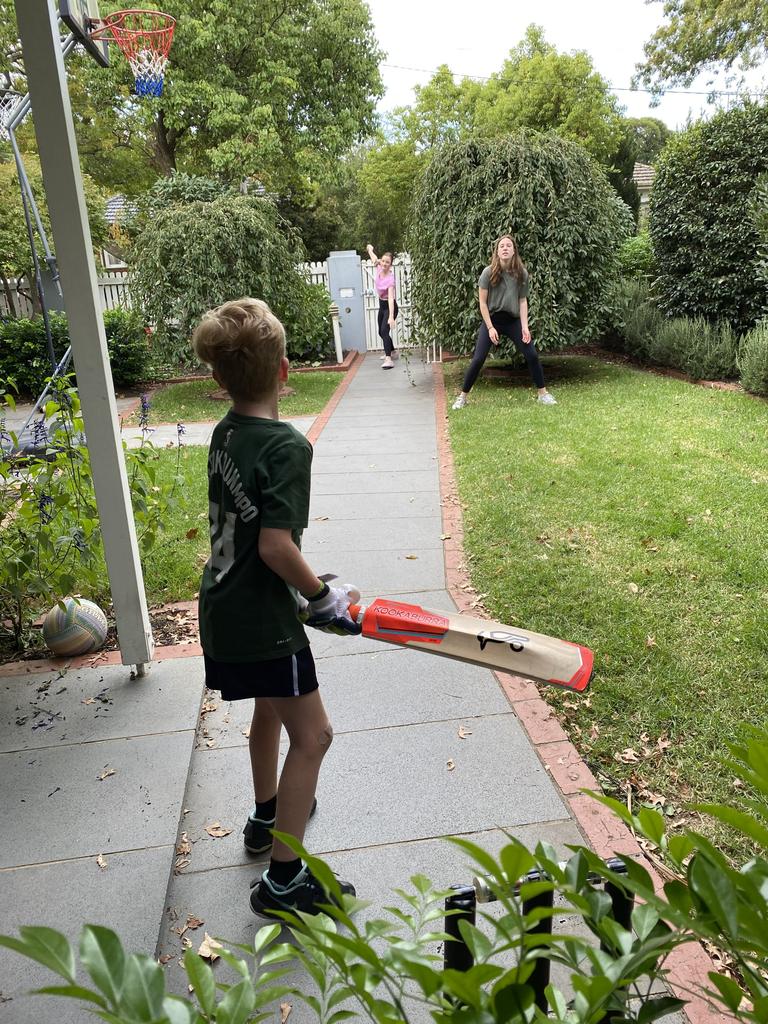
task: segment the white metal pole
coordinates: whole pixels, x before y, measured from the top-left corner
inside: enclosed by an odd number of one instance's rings
[[[153,644],[120,434],[112,379],[98,294],[94,261],[57,18],[48,0],[16,0],[16,10],[44,184],[63,290],[80,395],[123,664],[137,665],[140,675],[152,657]]]

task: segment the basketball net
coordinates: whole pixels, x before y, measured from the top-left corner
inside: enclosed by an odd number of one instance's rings
[[[130,64],[135,80],[135,90],[138,96],[161,96],[163,87],[164,75],[175,27],[175,19],[170,15],[156,11],[134,9],[119,11],[106,17],[96,28],[92,35],[94,39],[111,37],[117,44]]]
[[[0,95],[0,139],[8,139],[8,127],[11,121],[12,117],[19,102],[22,98],[20,94],[12,91],[8,91]]]

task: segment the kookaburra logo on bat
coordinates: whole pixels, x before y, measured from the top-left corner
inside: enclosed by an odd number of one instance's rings
[[[477,634],[477,638],[482,652],[488,643],[508,644],[511,650],[517,653],[522,652],[528,642],[528,638],[505,630],[483,630]]]

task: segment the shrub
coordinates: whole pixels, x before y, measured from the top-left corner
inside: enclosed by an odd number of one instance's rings
[[[619,348],[634,358],[644,362],[650,360],[650,350],[654,340],[664,324],[664,319],[653,297],[647,279],[623,279],[616,288],[615,309],[615,335],[619,340]]]
[[[419,312],[419,332],[426,343],[436,340],[460,354],[471,351],[478,325],[477,284],[481,269],[489,263],[493,239],[505,231],[513,232],[531,276],[530,323],[538,346],[544,350],[593,340],[612,315],[612,286],[618,275],[618,250],[627,230],[620,204],[604,174],[580,146],[553,134],[524,130],[499,139],[450,143],[438,148],[419,182],[407,239],[413,262],[414,304]],[[512,352],[511,343],[502,340],[502,352]]]
[[[211,201],[198,201],[174,206],[159,212],[138,235],[130,253],[132,296],[154,328],[162,359],[187,363],[192,357],[188,339],[203,313],[227,300],[249,295],[265,300],[285,325],[290,352],[318,349],[321,339],[319,296],[296,269],[303,256],[297,234],[283,220],[271,200],[251,196],[225,195]]]
[[[657,271],[661,307],[671,316],[702,316],[711,321],[724,320],[740,333],[750,329],[763,314],[766,298],[765,281],[760,278],[760,239],[752,210],[757,177],[768,170],[768,105],[747,104],[742,108],[721,112],[710,121],[698,123],[671,140],[661,156],[651,196],[649,225]]]
[[[145,322],[138,311],[118,308],[104,312],[104,323],[113,380],[117,386],[131,387],[146,380],[149,366],[149,348]]]
[[[619,262],[622,275],[628,278],[635,278],[650,279],[653,272],[653,255],[650,237],[647,231],[643,231],[624,240],[619,251]]]
[[[768,315],[768,174],[764,174],[758,181],[752,197],[752,209],[754,223],[759,236],[758,255],[758,277],[763,286],[764,303],[763,307],[764,311]]]
[[[654,362],[681,370],[695,379],[727,379],[737,376],[737,362],[738,342],[735,334],[728,324],[711,324],[701,317],[691,318],[681,317],[663,321],[650,346],[649,357]]]
[[[262,927],[248,944],[235,947],[248,961],[223,948],[217,951],[235,972],[233,984],[221,980],[193,949],[186,949],[182,962],[189,980],[188,994],[167,994],[162,966],[150,955],[127,955],[114,931],[98,926],[85,926],[80,939],[80,973],[68,938],[50,928],[22,927],[19,936],[0,936],[0,945],[50,969],[62,982],[38,991],[54,997],[74,999],[113,1024],[255,1021],[268,1017],[268,1008],[286,996],[303,1001],[312,1020],[330,1024],[352,1017],[383,1024],[430,1017],[445,1024],[545,1024],[549,1020],[579,1024],[610,1020],[648,1024],[686,1005],[658,989],[670,953],[679,946],[700,941],[725,953],[730,973],[709,972],[709,998],[731,1017],[749,1024],[765,1024],[768,962],[768,830],[768,736],[750,729],[744,742],[730,747],[732,759],[727,766],[749,785],[751,797],[741,810],[720,804],[695,807],[732,828],[755,849],[747,864],[734,866],[700,833],[669,834],[663,813],[645,806],[633,814],[623,802],[598,795],[635,833],[662,868],[666,881],[660,887],[639,860],[622,856],[624,874],[586,848],[576,848],[565,865],[541,842],[532,853],[512,837],[496,857],[465,839],[450,840],[467,854],[501,912],[482,914],[477,926],[453,917],[453,935],[460,935],[474,962],[467,970],[444,969],[435,944],[451,942],[442,904],[447,893],[436,891],[425,876],[412,876],[410,891],[398,891],[404,907],[390,907],[379,917],[356,921],[357,900],[343,896],[329,868],[287,837],[330,895],[327,915],[286,915],[290,941],[278,942],[282,922]],[[533,973],[543,956],[559,966],[573,993],[570,1001],[555,980],[545,988],[546,1007],[534,1004]],[[630,920],[620,920],[610,894],[593,886],[601,878],[637,897]],[[547,932],[547,920],[566,916],[564,934]],[[512,894],[520,879],[519,899]],[[305,970],[297,977],[297,960]]]
[[[8,320],[0,324],[0,379],[12,378],[19,392],[28,395],[37,395],[43,390],[46,380],[51,374],[51,365],[48,357],[44,322],[42,317]],[[105,331],[114,384],[123,387],[130,387],[144,380],[148,371],[149,351],[143,319],[138,312],[121,309],[104,312]],[[57,360],[63,356],[69,343],[67,319],[65,315],[53,313],[50,317],[51,332]]]
[[[760,395],[768,396],[768,321],[763,321],[743,338],[740,351],[738,363],[741,383],[745,390]]]

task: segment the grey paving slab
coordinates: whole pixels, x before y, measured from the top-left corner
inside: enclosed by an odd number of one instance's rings
[[[173,846],[108,856],[102,870],[92,858],[10,870],[2,872],[3,901],[2,930],[8,934],[17,934],[20,925],[44,925],[62,932],[75,944],[84,924],[96,924],[115,929],[128,953],[140,952],[154,956],[164,913],[166,894],[174,850]],[[95,1019],[75,1000],[26,995],[32,989],[62,981],[41,966],[9,951],[0,950],[0,990],[0,1024],[78,1024]]]
[[[255,861],[251,864],[227,867],[215,872],[186,871],[172,878],[168,902],[169,908],[160,937],[159,950],[175,955],[166,968],[169,987],[182,994],[187,983],[175,957],[181,950],[180,938],[174,930],[191,915],[205,922],[200,928],[187,934],[197,947],[204,931],[232,942],[250,943],[257,929],[266,922],[251,913],[248,901],[251,881],[260,875],[265,863]],[[408,879],[418,872],[427,875],[437,888],[470,883],[475,870],[466,854],[446,839],[429,839],[400,845],[394,844],[337,852],[324,858],[340,876],[353,881],[361,898],[370,901],[370,907],[360,913],[360,920],[381,915],[386,905],[404,905],[394,891],[398,888],[410,889]],[[530,848],[543,838],[552,843],[564,858],[567,854],[567,845],[581,843],[581,837],[575,825],[568,821],[523,826],[510,830]],[[507,842],[503,832],[495,829],[464,836],[496,854]],[[225,965],[217,964],[215,970],[222,980],[227,978]],[[296,1001],[293,1008],[296,1013],[300,1004]]]
[[[109,666],[58,671],[0,679],[0,751],[5,752],[54,746],[64,743],[90,742],[120,737],[172,732],[195,727],[203,688],[203,668],[200,659],[181,659],[156,662],[144,678],[131,680],[129,666]]]
[[[329,546],[327,556],[320,557],[318,552],[314,553],[312,560],[315,571],[321,574],[332,572],[342,581],[355,584],[363,593],[377,595],[396,590],[409,591],[420,589],[439,589],[445,586],[445,572],[442,551],[434,548],[411,548],[392,550],[357,551],[333,549]]]
[[[360,473],[349,475],[345,473],[329,473],[313,476],[312,491],[315,495],[334,494],[390,494],[407,492],[411,494],[422,492],[434,493],[438,483],[437,467],[429,470],[413,470]]]
[[[398,435],[388,435],[384,432],[374,431],[359,432],[355,431],[331,432],[324,430],[315,444],[314,449],[316,459],[322,456],[337,457],[341,455],[374,456],[384,453],[389,457],[413,452],[413,443]],[[423,454],[437,455],[437,435],[430,432],[420,437],[418,449]],[[365,437],[360,436],[365,433]]]
[[[397,411],[392,414],[388,411],[379,413],[371,413],[363,407],[359,408],[349,407],[343,410],[339,407],[334,414],[333,419],[335,429],[361,430],[370,427],[378,427],[385,435],[395,429],[404,431],[408,434],[421,433],[427,434],[434,429],[435,422],[433,413],[419,407]]]
[[[318,477],[327,474],[368,474],[385,472],[422,471],[435,469],[437,461],[437,453],[418,451],[395,453],[381,451],[375,455],[353,452],[345,454],[327,454],[322,452],[315,455],[312,465],[313,486]]]
[[[14,828],[4,828],[0,834],[0,868],[159,846],[174,843],[194,734],[189,730],[177,733],[63,745],[27,751],[0,754],[0,773],[3,779],[5,821],[14,821]],[[98,776],[113,768],[115,773],[100,781]]]
[[[371,529],[378,523],[395,518],[422,516],[433,517],[441,513],[440,498],[435,493],[410,491],[406,491],[387,494],[378,493],[366,494],[312,494],[310,509],[310,521],[341,520],[361,520],[361,529],[368,525]]]
[[[343,657],[318,659],[318,675],[323,699],[337,736],[344,733],[460,718],[465,728],[471,729],[471,721],[478,716],[509,713],[510,706],[494,676],[488,670],[418,652],[370,641],[377,649]],[[245,731],[251,720],[252,705],[250,701],[223,702],[217,692],[211,692],[204,705],[204,736],[197,740],[201,749],[208,741],[218,747],[247,745]],[[358,638],[348,638],[347,648],[351,650],[358,647]]]
[[[302,549],[305,554],[338,550],[353,545],[357,551],[387,551],[400,548],[433,548],[442,550],[442,522],[439,516],[426,517],[420,516],[411,518],[388,519],[385,524],[365,524],[364,528],[351,528],[348,521],[324,521],[312,520],[302,539]]]
[[[570,817],[512,712],[472,719],[471,736],[458,738],[463,719],[337,734],[322,769],[317,795],[321,810],[311,823],[311,849],[321,853],[527,824],[564,820]],[[239,833],[253,804],[247,750],[239,747],[222,747],[198,752],[193,760],[184,807],[190,809],[182,825],[193,845],[189,866],[196,872],[246,860]],[[204,830],[216,821],[233,832],[226,837],[213,839]]]

